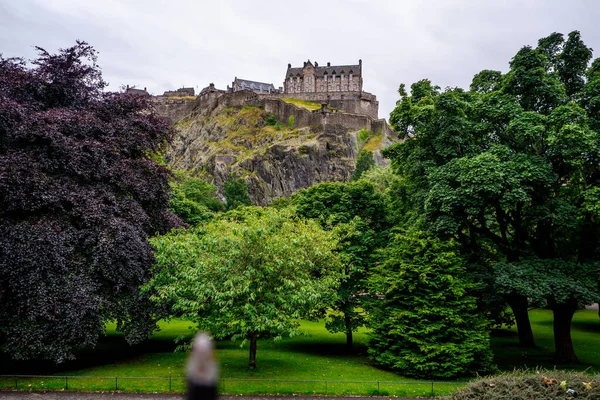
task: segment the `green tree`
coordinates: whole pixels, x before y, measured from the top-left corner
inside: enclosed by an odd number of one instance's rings
[[[459,247],[452,241],[443,241],[413,230],[396,236],[382,254],[382,263],[375,268],[371,277],[372,291],[380,294],[382,298],[371,301],[369,306],[371,331],[369,345],[369,353],[375,362],[406,376],[422,379],[444,379],[488,373],[494,370],[489,342],[489,327],[487,321],[477,310],[477,301],[474,296],[476,285],[466,272],[465,261],[458,253]]]
[[[564,70],[565,49],[559,37],[551,34],[537,49],[523,47],[512,60],[510,69],[498,90],[483,94],[475,92],[465,93],[458,89],[448,89],[426,104],[416,103],[407,96],[396,109],[411,118],[413,133],[405,142],[387,150],[395,168],[405,179],[409,203],[414,205],[416,219],[423,217],[427,227],[440,237],[455,238],[473,261],[484,268],[469,272],[482,276],[497,273],[492,267],[497,261],[524,266],[521,260],[533,258],[543,260],[550,265],[558,260],[577,269],[591,269],[599,254],[598,243],[600,228],[598,224],[596,202],[600,182],[599,161],[600,137],[595,120],[589,116],[596,102],[593,90],[596,75],[594,64],[587,71],[588,81],[580,93],[571,93],[582,73],[581,63],[573,62],[571,72]],[[582,297],[574,290],[554,299],[547,296],[542,300],[555,312],[556,362],[577,362],[569,336],[570,316],[581,304]],[[516,283],[512,291],[503,286],[504,297],[513,310],[522,345],[533,345],[533,338],[527,312],[528,296]],[[579,60],[587,59],[587,51],[576,33],[570,35],[572,52],[583,54]],[[568,99],[582,99],[578,105]],[[559,279],[571,279],[567,273]],[[487,280],[493,285],[497,280],[492,278]],[[422,114],[426,118],[413,118]],[[520,281],[507,279],[507,283]]]
[[[226,211],[232,210],[241,206],[247,206],[252,205],[252,201],[249,195],[247,185],[244,179],[233,174],[224,182],[223,189],[223,194],[226,199],[226,205],[225,207]]]
[[[353,344],[353,332],[365,324],[365,315],[360,310],[361,293],[365,294],[367,289],[365,278],[373,262],[373,251],[383,245],[387,229],[386,210],[383,195],[374,191],[373,185],[362,180],[346,183],[322,183],[296,193],[292,198],[298,214],[307,218],[316,219],[326,229],[338,232],[340,239],[340,254],[343,265],[343,273],[341,277],[340,286],[334,299],[329,305],[333,312],[328,315],[326,322],[327,329],[332,332],[345,332],[348,348]]]
[[[223,211],[224,207],[223,203],[216,198],[217,187],[196,177],[189,176],[185,171],[174,171],[175,179],[170,182],[172,190],[169,209],[187,223],[191,225],[196,225],[213,217],[215,212]]]
[[[230,337],[250,341],[249,367],[256,368],[257,339],[261,337],[280,337],[284,334],[297,334],[299,325],[297,320],[310,315],[311,311],[322,306],[332,296],[339,278],[339,262],[334,251],[337,245],[335,233],[323,231],[316,221],[298,219],[290,209],[243,207],[199,227],[186,231],[176,231],[153,239],[157,261],[155,274],[144,290],[151,292],[151,300],[168,307],[170,313],[198,322],[198,328],[209,332],[217,338]]]
[[[363,150],[359,151],[358,158],[357,156],[356,166],[355,170],[352,175],[352,180],[359,180],[363,173],[374,167],[376,164],[372,152],[363,149]]]

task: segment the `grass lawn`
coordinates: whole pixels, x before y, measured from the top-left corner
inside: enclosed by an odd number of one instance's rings
[[[525,349],[518,346],[518,339],[515,328],[493,332],[492,345],[497,363],[502,370],[509,370],[526,367],[533,368],[539,366],[550,369],[554,368],[553,357],[554,348],[553,325],[552,312],[548,310],[532,310],[529,314],[534,334],[535,342],[537,347],[533,349]],[[600,322],[597,311],[587,310],[581,310],[576,313],[573,319],[571,333],[575,351],[581,364],[573,365],[562,365],[558,368],[582,371],[587,369],[591,373],[600,373]]]
[[[222,376],[221,392],[235,394],[322,394],[391,395],[413,397],[430,395],[432,384],[408,379],[370,365],[366,355],[366,335],[364,331],[355,334],[355,346],[351,353],[345,352],[345,338],[343,334],[332,335],[325,330],[323,323],[303,322],[301,327],[308,334],[278,341],[260,340],[258,346],[256,371],[248,369],[248,346],[240,347],[240,343],[225,341],[217,343],[217,354]],[[67,383],[70,389],[102,390],[151,391],[183,391],[185,382],[183,378],[186,353],[174,353],[173,338],[184,335],[190,338],[193,334],[189,322],[176,320],[161,323],[161,330],[155,333],[152,339],[140,346],[131,349],[111,326],[109,332],[96,351],[81,354],[77,362],[60,371],[52,370],[55,375],[112,377],[107,379],[71,378],[66,382],[64,378],[37,380],[20,378],[19,388],[64,388]],[[538,348],[526,351],[518,347],[518,340],[514,328],[494,332],[492,343],[498,364],[503,369],[541,366],[553,369],[552,358],[553,344],[551,312],[546,310],[532,310],[530,316]],[[586,311],[576,313],[573,324],[572,334],[576,351],[582,364],[575,366],[560,366],[580,370],[588,368],[590,372],[600,373],[600,325],[596,311]],[[447,384],[435,384],[435,394],[445,394],[457,388],[462,382],[451,382]],[[0,380],[0,387],[14,387],[14,380]],[[135,377],[152,377],[152,379],[139,379]],[[352,383],[338,381],[357,381]]]
[[[300,99],[288,98],[282,98],[281,100],[287,103],[293,104],[300,108],[303,108],[312,111],[321,109],[321,104],[319,103],[301,100]]]

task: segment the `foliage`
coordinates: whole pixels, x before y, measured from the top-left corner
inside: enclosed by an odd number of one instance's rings
[[[345,332],[348,346],[352,345],[352,333],[365,323],[365,314],[359,311],[361,294],[366,293],[365,278],[373,262],[372,258],[374,250],[382,246],[387,232],[386,210],[383,195],[374,191],[374,186],[364,180],[346,183],[323,183],[298,192],[291,197],[298,214],[304,217],[318,220],[324,228],[337,232],[340,237],[340,254],[344,267],[341,283],[333,302],[329,305],[332,310],[326,322],[326,328],[332,332]]]
[[[106,320],[116,320],[130,343],[145,339],[154,326],[147,301],[138,294],[138,287],[148,279],[148,271],[155,260],[147,238],[157,232],[164,232],[181,221],[167,211],[169,192],[166,169],[151,159],[169,139],[167,124],[153,113],[147,99],[140,96],[102,92],[105,85],[96,62],[96,52],[85,42],[78,43],[53,55],[38,47],[39,56],[29,69],[22,59],[0,59],[0,347],[15,359],[41,358],[61,362],[73,357],[73,351],[84,346],[94,346],[103,332]]]
[[[295,122],[295,118],[292,114],[288,119],[288,128],[293,130]]]
[[[481,378],[473,381],[446,398],[450,400],[463,400],[478,399],[503,400],[508,398],[517,400],[566,398],[567,399],[596,399],[600,397],[600,375],[591,376],[587,374],[557,370],[541,370],[532,371],[528,370],[518,370],[494,376]]]
[[[259,337],[280,337],[284,334],[295,335],[299,326],[297,319],[308,315],[330,297],[338,279],[338,261],[333,251],[338,244],[334,233],[322,230],[316,222],[296,219],[292,210],[248,207],[239,209],[191,231],[174,232],[151,240],[156,249],[157,271],[145,289],[152,293],[151,299],[160,304],[167,304],[172,314],[182,316],[198,323],[198,328],[209,332],[217,338],[231,337],[250,341],[250,367],[256,367],[256,344]]]
[[[269,113],[265,121],[265,125],[268,126],[275,126],[278,121],[276,115],[272,113]]]
[[[368,351],[375,363],[389,368],[405,376],[423,379],[445,379],[487,373],[494,370],[489,342],[488,323],[477,311],[477,302],[473,294],[477,286],[466,273],[465,261],[458,253],[458,246],[452,241],[444,242],[415,231],[407,231],[396,236],[382,254],[382,263],[375,268],[371,278],[372,292],[381,294],[383,298],[373,300],[369,306],[371,334]]]
[[[364,128],[360,130],[358,134],[358,139],[362,142],[366,142],[370,135],[371,137],[372,133],[372,132]]]
[[[363,173],[364,173],[376,165],[372,152],[363,150],[362,149],[359,153],[357,158],[355,171],[354,171],[352,176],[352,180],[359,180]]]
[[[226,199],[226,203],[225,208],[227,211],[232,210],[241,206],[245,206],[252,205],[252,201],[249,195],[247,185],[244,179],[233,174],[223,183],[223,194]]]
[[[224,204],[216,198],[217,187],[198,178],[192,177],[182,171],[174,171],[175,179],[171,183],[172,192],[169,207],[170,211],[177,215],[185,222],[191,225],[196,225],[211,218],[215,212],[224,211]]]
[[[572,32],[566,42],[556,33],[540,40],[537,48],[523,47],[510,61],[510,71],[503,77],[484,71],[475,77],[475,86],[471,92],[451,88],[439,93],[426,81],[416,82],[418,96],[408,96],[401,85],[401,99],[393,113],[396,126],[405,134],[407,140],[384,151],[403,180],[406,202],[412,205],[412,222],[417,221],[440,237],[456,239],[469,259],[470,272],[489,288],[483,293],[502,292],[515,316],[522,344],[532,346],[533,338],[527,315],[528,299],[521,284],[529,285],[546,272],[564,291],[559,294],[544,291],[545,295],[533,300],[548,304],[555,313],[556,362],[563,363],[577,361],[569,334],[570,321],[575,310],[584,304],[580,291],[573,283],[585,270],[593,272],[600,253],[599,241],[600,233],[596,207],[600,185],[599,162],[600,137],[597,124],[595,80],[598,63],[594,62],[585,72],[592,51],[582,43],[578,32]],[[513,279],[502,277],[503,289],[494,288],[500,271],[514,273]],[[493,265],[499,262],[519,268],[494,269]],[[513,291],[508,291],[506,285],[513,282]],[[567,268],[551,269],[558,264]],[[594,285],[585,283],[586,291]]]

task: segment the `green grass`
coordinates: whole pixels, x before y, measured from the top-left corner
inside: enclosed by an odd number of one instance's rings
[[[554,343],[552,321],[552,312],[548,310],[541,310],[537,309],[529,312],[536,345],[535,349],[525,349],[518,346],[518,339],[515,327],[495,332],[492,339],[492,345],[498,366],[504,370],[511,370],[515,368],[534,367],[538,366],[551,369],[555,367],[553,361]],[[571,333],[575,351],[581,364],[573,365],[561,365],[560,368],[580,371],[587,370],[591,373],[600,373],[600,321],[596,311],[588,310],[581,310],[576,313],[573,320]]]
[[[319,103],[301,100],[300,99],[288,98],[282,98],[281,100],[287,103],[293,104],[300,108],[303,108],[312,111],[321,109],[321,104]]]
[[[222,341],[217,343],[217,353],[222,377],[221,392],[232,394],[282,394],[381,395],[415,397],[431,395],[431,383],[408,379],[370,365],[366,352],[367,335],[363,330],[355,334],[355,345],[352,352],[346,353],[344,334],[329,334],[324,328],[323,322],[301,322],[305,335],[275,341],[259,340],[257,356],[258,369],[248,369],[248,345],[240,347],[240,342]],[[77,368],[54,370],[55,375],[80,376],[68,380],[69,390],[114,390],[116,386],[121,390],[137,392],[185,391],[184,368],[187,354],[173,351],[176,346],[172,339],[182,336],[190,339],[195,331],[188,321],[175,320],[160,323],[161,329],[153,334],[153,338],[140,346],[130,348],[119,334],[115,333],[113,324],[108,327],[109,332],[96,351],[80,353]],[[518,346],[518,339],[514,328],[494,332],[492,343],[498,364],[503,370],[541,366],[552,369],[553,338],[552,333],[552,312],[545,310],[532,310],[530,316],[538,349],[524,350]],[[575,314],[571,336],[582,365],[559,367],[598,373],[600,369],[600,348],[598,344],[600,325],[596,311],[585,310]],[[35,389],[64,389],[66,378],[19,379],[19,388]],[[465,383],[460,382],[434,383],[435,394],[448,394]],[[0,388],[14,388],[14,379],[0,379]],[[152,377],[152,379],[140,379],[136,377]],[[111,378],[86,378],[90,376]]]

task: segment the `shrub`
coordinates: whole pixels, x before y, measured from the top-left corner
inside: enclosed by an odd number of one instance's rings
[[[511,399],[515,400],[542,399],[600,399],[600,375],[593,376],[578,372],[552,371],[541,370],[533,371],[524,371],[516,370],[509,373],[505,373],[490,377],[476,379],[450,396],[445,399],[452,400],[485,399],[494,400]]]
[[[277,123],[278,122],[275,115],[271,113],[270,113],[266,119],[265,121],[265,125],[268,126],[275,126]]]
[[[288,118],[288,128],[291,129],[294,127],[295,122],[295,118],[293,115]]]
[[[477,311],[477,301],[474,295],[477,286],[466,272],[465,261],[458,252],[458,246],[452,241],[442,241],[417,230],[399,233],[381,254],[383,262],[374,268],[371,280],[371,292],[385,294],[383,299],[375,300],[369,305],[371,332],[368,353],[377,364],[391,369],[407,377],[423,379],[446,379],[495,372],[489,345],[488,323]]]

